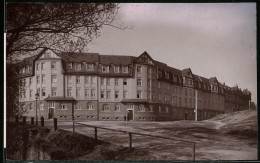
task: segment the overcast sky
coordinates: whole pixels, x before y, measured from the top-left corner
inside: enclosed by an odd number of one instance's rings
[[[216,77],[221,83],[225,82],[229,86],[235,86],[236,84],[243,89],[248,88],[252,93],[252,101],[257,102],[256,47],[256,3],[250,3],[201,4],[179,4],[175,3],[169,4],[151,4],[140,3],[138,4],[120,4],[119,15],[118,13],[119,21],[124,26],[132,27],[134,29],[120,30],[110,27],[105,27],[102,29],[101,36],[95,40],[89,47],[89,52],[97,52],[103,54],[126,55],[139,56],[142,52],[147,51],[153,59],[163,62],[170,66],[181,70],[185,68],[191,68],[193,73],[207,78]]]

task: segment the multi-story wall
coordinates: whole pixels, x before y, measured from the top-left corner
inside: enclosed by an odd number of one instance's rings
[[[164,120],[194,120],[196,115],[198,120],[207,119],[218,114],[226,112],[248,109],[251,97],[250,91],[242,91],[237,87],[231,88],[224,85],[217,81],[215,77],[209,79],[193,74],[190,68],[181,70],[170,67],[163,63],[153,60],[149,54],[145,52],[138,57],[128,56],[100,55],[97,53],[61,53],[57,54],[49,50],[45,49],[37,55],[23,60],[21,64],[20,79],[20,84],[23,89],[20,94],[20,101],[24,106],[27,111],[25,115],[31,117],[36,115],[36,107],[37,109],[37,117],[42,116],[46,118],[70,119],[85,120],[122,120],[126,119],[139,121],[143,120],[147,121]]]

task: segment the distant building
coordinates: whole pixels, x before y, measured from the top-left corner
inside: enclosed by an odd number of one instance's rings
[[[20,77],[20,86],[23,88],[20,94],[20,102],[24,103],[27,111],[26,117],[36,117],[36,100],[35,93],[39,95],[37,102],[38,117],[42,116],[46,118],[70,119],[74,116],[76,120],[124,120],[127,115],[129,120],[144,121],[183,120],[183,119],[194,120],[196,109],[198,120],[208,119],[215,115],[230,112],[249,109],[249,105],[251,97],[250,92],[243,92],[237,87],[229,87],[219,82],[216,77],[208,79],[192,73],[190,68],[180,70],[170,67],[165,64],[154,60],[146,51],[137,57],[131,56],[103,55],[96,53],[56,53],[45,49],[38,54],[32,57],[26,58],[21,62]]]

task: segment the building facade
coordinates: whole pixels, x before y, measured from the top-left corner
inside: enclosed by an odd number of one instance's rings
[[[216,77],[208,79],[192,73],[191,69],[178,70],[158,61],[155,61],[146,51],[137,57],[131,56],[101,55],[97,53],[55,53],[50,50],[44,49],[39,54],[32,57],[26,58],[20,63],[20,84],[21,88],[20,97],[20,101],[26,110],[25,116],[32,117],[56,118],[66,120],[74,119],[79,120],[121,120],[150,121],[183,120],[202,120],[207,119],[222,113],[248,109],[250,104],[251,96],[250,92],[246,90],[242,91],[237,87],[229,87],[219,82]]]

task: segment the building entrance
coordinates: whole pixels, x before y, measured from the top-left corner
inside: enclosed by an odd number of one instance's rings
[[[54,108],[49,108],[49,112],[48,117],[50,119],[54,118]]]
[[[128,121],[131,120],[133,120],[133,110],[128,110],[128,116],[127,114]]]

